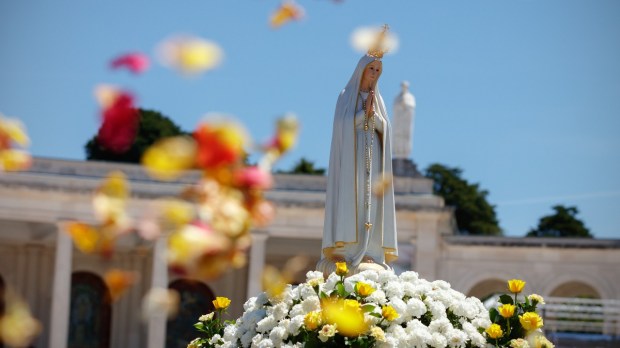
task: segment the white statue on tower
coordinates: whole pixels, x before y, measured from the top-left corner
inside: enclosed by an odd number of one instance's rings
[[[413,137],[413,125],[415,114],[415,110],[416,104],[414,96],[409,91],[409,82],[404,80],[401,84],[401,92],[396,98],[394,102],[393,121],[394,137],[393,150],[393,159],[409,159],[412,151]]]

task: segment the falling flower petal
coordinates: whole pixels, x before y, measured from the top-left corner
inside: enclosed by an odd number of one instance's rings
[[[385,175],[381,176],[380,180],[373,184],[373,186],[372,190],[374,195],[378,196],[382,196],[385,194],[385,190],[389,188],[392,183],[393,179],[394,178],[390,175]]]
[[[127,180],[125,175],[121,171],[110,172],[96,192],[93,198],[93,205],[95,213],[98,219],[105,224],[111,224],[120,229],[124,229],[128,227],[130,219],[126,211],[126,202],[129,195],[129,189]]]
[[[244,149],[249,140],[247,134],[243,128],[235,122],[228,120],[222,120],[220,121],[207,121],[200,124],[194,133],[194,137],[198,145],[197,164],[200,168],[209,169],[224,165],[228,165],[240,162],[245,153]]]
[[[241,169],[236,171],[233,175],[233,181],[236,186],[249,189],[253,189],[264,190],[268,189],[272,186],[273,182],[272,178],[271,173],[265,171],[256,166],[251,166],[249,167],[245,167]]]
[[[115,101],[123,92],[121,89],[116,86],[104,84],[100,84],[95,87],[94,91],[94,95],[99,105],[102,109],[106,109],[110,107]]]
[[[367,53],[368,50],[376,44],[377,38],[383,30],[383,27],[362,27],[355,29],[351,36],[351,44],[355,50],[361,53]],[[379,48],[383,51],[393,53],[397,51],[399,43],[397,36],[392,32],[386,32],[383,40]]]
[[[105,273],[104,280],[109,290],[112,301],[116,301],[121,295],[127,291],[129,287],[135,283],[137,279],[137,272],[130,272],[116,269],[112,269]]]
[[[6,118],[0,112],[0,150],[7,149],[10,147],[10,143],[12,142],[16,143],[21,146],[28,146],[30,141],[25,131],[25,127],[23,125],[20,121],[16,119]]]
[[[323,316],[324,322],[336,326],[342,335],[350,337],[356,337],[367,332],[369,329],[369,324],[365,319],[359,303],[355,304],[356,300],[336,299],[326,298],[321,301],[321,305],[323,310]]]
[[[0,342],[3,342],[9,346],[18,347],[24,347],[28,346],[41,330],[41,325],[31,314],[27,304],[24,301],[11,291],[5,291],[5,306],[4,313],[0,313]]]
[[[223,52],[219,45],[213,42],[196,37],[185,36],[171,38],[164,41],[158,46],[158,55],[162,64],[189,75],[198,74],[217,67],[221,63],[223,56]]]
[[[173,318],[178,313],[180,298],[179,294],[176,290],[160,288],[151,288],[145,296],[143,300],[142,309],[142,316],[145,321],[154,316],[158,316],[163,314],[166,318]]]
[[[278,28],[283,25],[293,20],[300,20],[304,15],[304,9],[293,1],[289,0],[282,3],[276,10],[272,15],[270,19],[270,23],[273,28]]]
[[[279,270],[275,267],[270,265],[266,265],[263,271],[262,278],[262,286],[264,290],[270,297],[275,298],[281,296],[286,288],[288,283],[287,280]]]
[[[94,253],[97,249],[99,242],[100,236],[98,231],[93,227],[89,225],[83,223],[77,222],[72,222],[67,225],[66,231],[72,239],[76,247],[81,251],[85,253]]]
[[[28,152],[20,150],[0,150],[0,172],[5,171],[19,171],[27,169],[31,166],[32,162],[32,157]]]
[[[158,141],[146,150],[142,158],[142,163],[150,175],[160,180],[174,180],[185,171],[194,167],[197,149],[196,143],[192,138],[183,136],[167,138]]]
[[[209,267],[219,267],[226,258],[222,258],[222,253],[230,248],[230,240],[224,236],[215,232],[208,226],[203,223],[195,222],[182,228],[178,231],[171,234],[168,240],[168,261],[169,265],[172,270],[191,275],[201,271],[210,275],[215,273],[212,271],[205,272]],[[217,268],[218,276],[224,270]],[[225,264],[224,269],[228,266]]]
[[[118,57],[113,60],[110,64],[112,68],[117,68],[124,67],[128,69],[132,72],[136,74],[142,73],[148,69],[149,65],[149,60],[147,56],[141,53],[130,53]]]
[[[251,213],[253,221],[256,226],[261,227],[268,225],[272,221],[275,216],[275,207],[272,202],[265,201],[261,201],[253,206]]]
[[[103,121],[97,135],[97,143],[106,150],[116,153],[124,153],[130,148],[134,141],[138,131],[140,116],[139,112],[134,106],[134,97],[125,91],[115,95],[112,91],[108,90],[107,92],[100,91],[98,97],[103,104],[109,103],[105,98],[113,98],[106,107],[102,110],[102,117]]]

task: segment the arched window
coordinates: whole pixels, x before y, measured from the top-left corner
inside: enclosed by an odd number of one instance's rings
[[[72,274],[71,287],[71,297],[69,331],[67,348],[106,348],[110,347],[111,316],[111,307],[109,291],[101,278],[93,273],[87,272],[76,272]]]
[[[467,296],[473,296],[479,298],[483,302],[488,299],[496,295],[506,293],[507,289],[507,282],[499,279],[488,279],[483,281],[479,282],[471,288],[468,292]]]
[[[198,332],[193,326],[201,315],[206,314],[214,310],[212,302],[215,298],[210,288],[203,283],[191,280],[182,279],[171,282],[169,288],[178,291],[180,299],[178,315],[167,322],[166,343],[166,348],[186,348],[189,342],[198,336]]]

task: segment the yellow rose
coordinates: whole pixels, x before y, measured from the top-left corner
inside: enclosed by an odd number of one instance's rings
[[[503,332],[501,327],[497,324],[493,324],[490,326],[485,330],[488,336],[493,339],[497,339],[503,336]]]
[[[231,300],[226,297],[216,297],[216,299],[212,301],[213,304],[216,310],[225,309],[230,305],[231,301]]]
[[[519,320],[523,328],[528,331],[537,329],[543,326],[543,320],[537,313],[533,312],[527,312],[520,316],[519,315]]]
[[[336,262],[336,274],[340,276],[345,276],[348,272],[348,270],[346,262]]]
[[[375,290],[371,285],[363,282],[357,282],[355,286],[355,290],[359,296],[364,297],[366,297],[373,293]]]
[[[395,309],[391,306],[387,305],[389,306],[386,306],[382,307],[382,315],[386,320],[391,321],[395,320],[396,319],[400,316],[399,315]]]
[[[304,324],[307,329],[312,331],[313,330],[317,329],[321,324],[322,316],[321,312],[317,311],[314,311],[307,313],[304,318]]]
[[[520,293],[523,289],[526,283],[527,282],[517,279],[513,279],[508,281],[508,287],[511,292],[516,294]]]
[[[359,310],[360,308],[360,304],[357,300],[351,299],[345,299],[343,303],[344,308],[350,310]]]
[[[510,304],[504,304],[498,308],[498,311],[501,316],[505,318],[509,318],[513,316],[516,307],[514,305]]]

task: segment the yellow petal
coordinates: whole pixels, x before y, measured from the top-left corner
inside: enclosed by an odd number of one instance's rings
[[[32,162],[32,159],[30,154],[24,151],[10,149],[12,150],[0,150],[0,171],[16,171],[25,170],[29,168]]]
[[[30,141],[25,131],[25,127],[23,125],[20,121],[16,119],[6,118],[0,113],[0,139],[4,136],[8,137],[8,139],[22,146],[28,146]]]
[[[41,330],[41,325],[31,314],[27,304],[10,290],[5,293],[5,299],[6,307],[3,314],[0,317],[0,341],[10,346],[17,347],[23,347],[28,346]]]
[[[163,42],[159,47],[159,56],[163,64],[188,74],[193,74],[200,73],[215,68],[221,63],[223,56],[223,51],[216,43],[195,37],[174,37]]]
[[[71,222],[66,226],[66,231],[72,239],[76,247],[81,251],[85,253],[92,253],[96,251],[99,242],[100,236],[99,232],[93,227],[89,225],[83,223],[77,222]]]
[[[142,163],[150,175],[160,180],[174,180],[185,171],[193,168],[197,149],[195,141],[191,137],[180,136],[163,139],[158,141],[146,150],[142,158]]]

